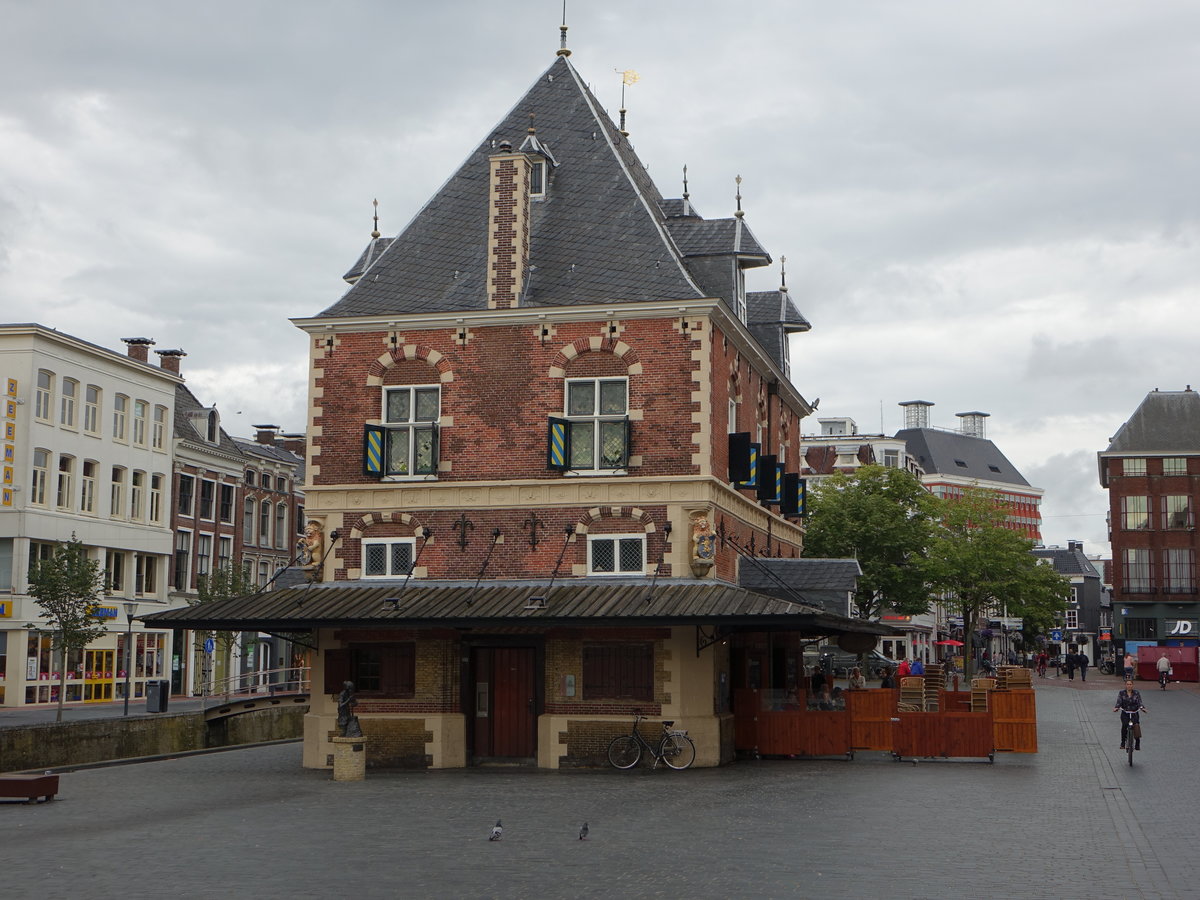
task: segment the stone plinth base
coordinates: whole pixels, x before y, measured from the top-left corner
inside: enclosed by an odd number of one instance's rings
[[[366,759],[366,737],[332,737],[334,748],[333,781],[360,781],[365,779]]]

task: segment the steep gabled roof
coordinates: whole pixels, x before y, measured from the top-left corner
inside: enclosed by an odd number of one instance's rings
[[[972,480],[989,481],[1028,487],[1029,483],[995,445],[989,439],[933,428],[915,428],[899,430],[895,436],[906,443],[909,453],[916,458],[928,476],[939,474]]]
[[[1183,453],[1194,454],[1200,452],[1200,393],[1189,389],[1184,391],[1153,391],[1148,393],[1128,421],[1121,426],[1107,448],[1106,454],[1139,453],[1149,454],[1162,453]]]
[[[470,154],[465,162],[339,301],[321,313],[318,317],[347,317],[486,309],[488,162],[502,140],[519,145],[534,114],[538,138],[559,164],[551,170],[545,197],[530,204],[530,269],[521,306],[550,306],[685,299],[706,296],[686,268],[664,224],[662,198],[625,137],[617,130],[567,59],[559,56],[504,118]]]
[[[179,383],[175,389],[175,413],[173,425],[173,434],[177,438],[199,446],[214,446],[206,440],[204,430],[197,430],[197,424],[202,423],[206,429],[210,407],[204,407],[185,384]],[[235,442],[219,424],[216,446],[224,453],[234,457],[241,457],[242,453]]]
[[[747,327],[761,346],[765,349],[779,367],[787,371],[789,358],[786,345],[790,334],[811,330],[811,325],[795,306],[786,290],[747,292]]]

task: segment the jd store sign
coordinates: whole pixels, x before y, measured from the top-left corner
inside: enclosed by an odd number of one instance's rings
[[[1164,623],[1164,636],[1169,638],[1174,637],[1189,637],[1193,638],[1200,637],[1200,621],[1196,620],[1173,620],[1167,619]]]

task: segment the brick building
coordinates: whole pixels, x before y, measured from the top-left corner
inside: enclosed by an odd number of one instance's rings
[[[1195,509],[1200,497],[1197,486],[1200,475],[1200,395],[1189,387],[1183,391],[1151,391],[1117,432],[1106,449],[1098,454],[1100,482],[1109,492],[1109,535],[1112,547],[1111,580],[1117,647],[1135,651],[1138,646],[1196,646],[1200,635],[1200,603],[1197,596],[1196,555],[1199,544],[1195,527]]]
[[[812,409],[789,380],[788,335],[807,327],[785,290],[747,293],[744,272],[771,262],[740,213],[705,220],[684,197],[664,199],[620,129],[609,120],[563,51],[399,236],[373,240],[345,278],[352,287],[326,311],[294,321],[310,338],[310,417],[305,490],[308,519],[322,527],[311,543],[313,584],[203,610],[212,627],[313,631],[321,653],[313,678],[329,694],[354,681],[371,765],[462,766],[500,760],[553,767],[595,763],[635,710],[676,721],[696,738],[699,765],[715,765],[733,758],[732,689],[793,684],[803,637],[886,630],[822,611],[793,590],[785,600],[738,587],[739,565],[749,558],[797,558],[801,550],[800,422]],[[306,722],[304,765],[328,766],[336,711],[328,699],[315,701]],[[202,613],[185,609],[161,621],[194,622]]]

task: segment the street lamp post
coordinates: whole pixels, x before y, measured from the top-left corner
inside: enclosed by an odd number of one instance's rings
[[[136,614],[138,604],[134,602],[125,602],[123,606],[127,617],[127,627],[125,645],[125,669],[124,716],[128,716],[131,687],[131,671],[133,659],[132,644],[132,635],[133,621]]]

